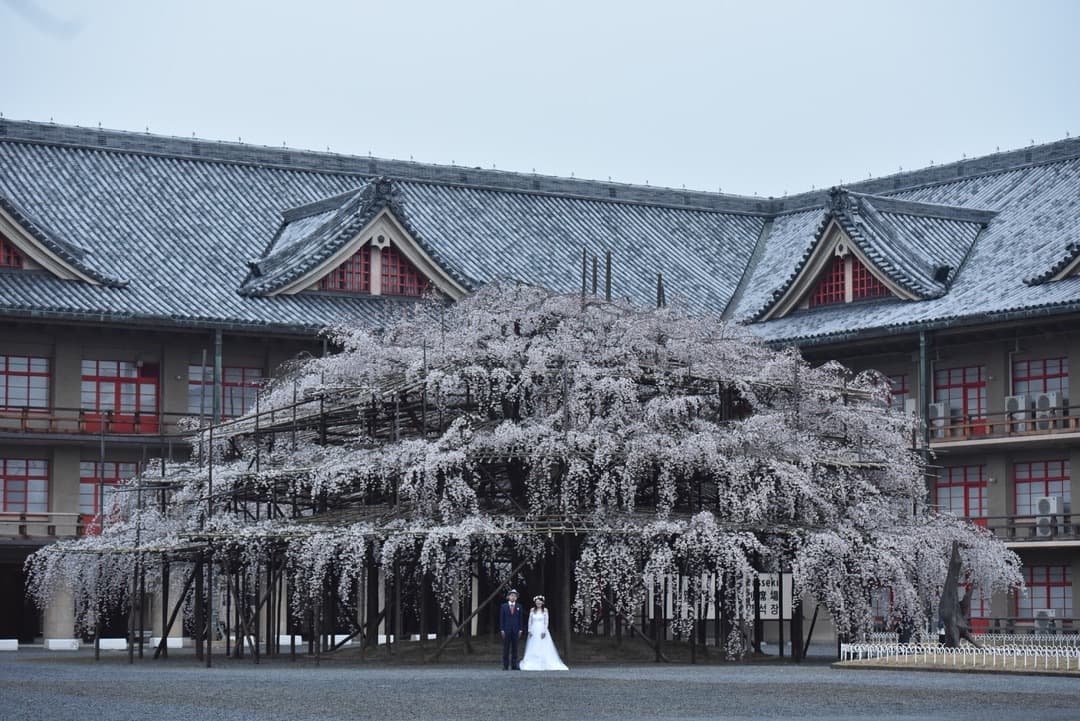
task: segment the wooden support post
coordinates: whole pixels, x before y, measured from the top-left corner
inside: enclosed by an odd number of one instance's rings
[[[165,657],[167,657],[167,637],[170,626],[168,614],[169,600],[170,568],[169,560],[163,558],[162,562],[161,579],[161,609],[162,633],[160,645],[158,649],[155,653],[155,659],[159,652]]]
[[[571,643],[572,617],[571,613],[572,603],[571,594],[572,590],[571,583],[571,547],[569,534],[563,533],[562,579],[560,621],[563,625],[563,658],[567,660],[571,659],[573,651]]]
[[[204,584],[202,556],[200,556],[197,562],[195,573],[195,598],[194,621],[195,628],[194,637],[196,658],[200,660],[204,659],[204,653],[203,638],[205,631]]]
[[[173,625],[178,614],[182,607],[188,591],[191,587],[199,571],[199,566],[196,565],[187,579],[178,597],[176,604],[163,629],[161,638],[155,654],[155,659],[161,654],[167,655],[167,639]],[[163,603],[163,620],[168,605],[167,603]],[[166,579],[168,574],[166,570]]]
[[[801,662],[804,657],[802,632],[803,634],[803,613],[800,600],[796,595],[793,589],[791,627],[792,659],[796,662]]]

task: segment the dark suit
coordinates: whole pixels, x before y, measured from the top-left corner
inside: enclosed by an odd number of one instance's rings
[[[518,642],[525,629],[527,622],[527,613],[520,603],[516,603],[512,613],[509,602],[504,602],[500,609],[500,628],[503,638],[503,664],[504,670],[509,668],[518,669]]]

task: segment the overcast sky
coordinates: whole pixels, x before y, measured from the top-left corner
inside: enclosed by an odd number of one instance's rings
[[[628,0],[601,2],[344,1],[204,0],[0,0],[1,111],[5,117],[228,140],[432,162],[740,193],[776,196],[1028,145],[1080,133],[1080,0],[972,1],[663,2]]]

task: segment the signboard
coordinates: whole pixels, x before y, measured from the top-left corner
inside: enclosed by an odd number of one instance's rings
[[[759,577],[759,588],[758,595],[759,599],[760,617],[763,620],[791,619],[792,615],[792,573],[781,574],[775,573],[760,573]]]

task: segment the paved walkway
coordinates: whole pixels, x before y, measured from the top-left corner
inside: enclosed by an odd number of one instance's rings
[[[208,670],[188,655],[155,662],[148,659],[129,667],[125,653],[111,653],[96,663],[90,652],[61,653],[29,649],[0,654],[0,717],[6,721],[122,721],[167,719],[171,721],[319,721],[343,719],[524,721],[674,719],[990,719],[994,721],[1080,718],[1080,680],[1033,676],[851,670],[835,669],[823,664],[793,665],[773,663],[707,666],[640,665],[579,667],[565,673],[502,672],[494,663],[483,666],[364,667],[337,663],[317,667],[305,662],[275,661],[256,666],[249,661],[220,660]]]

